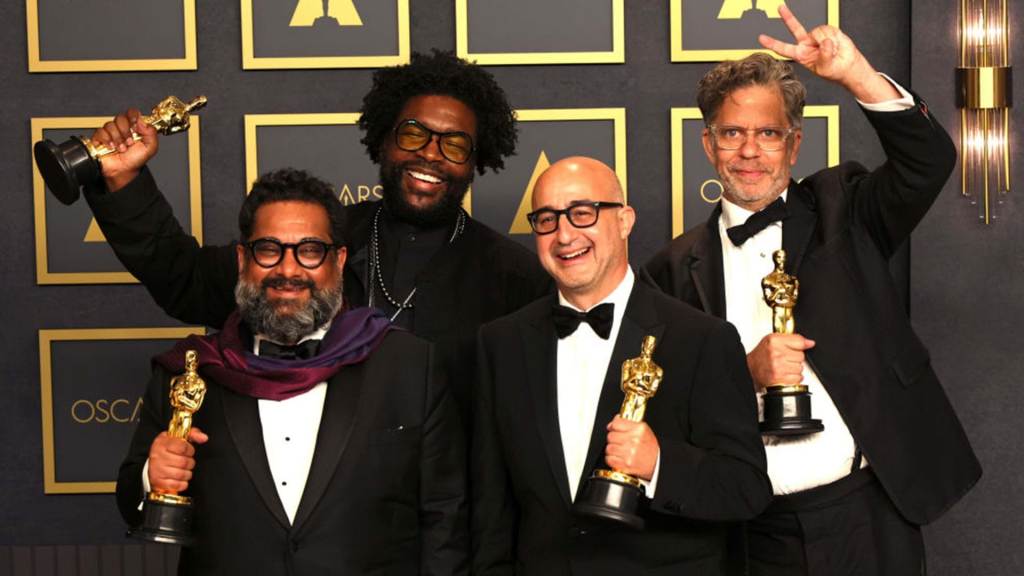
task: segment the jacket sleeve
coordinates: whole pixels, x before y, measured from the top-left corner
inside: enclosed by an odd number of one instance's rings
[[[152,442],[161,431],[166,430],[170,419],[169,392],[169,376],[161,369],[155,368],[146,389],[138,424],[132,438],[128,453],[120,466],[116,487],[116,498],[121,515],[129,526],[134,527],[141,523],[142,517],[139,506],[145,496],[142,484],[142,473]]]
[[[431,347],[427,371],[427,396],[420,464],[421,573],[426,576],[468,575],[468,526],[465,441],[462,424],[448,388],[444,372],[436,361]]]
[[[491,372],[491,363],[487,347],[486,327],[478,338],[478,378],[474,391],[474,420],[470,456],[470,484],[472,491],[471,517],[472,563],[472,573],[477,576],[514,575],[514,543],[517,530],[518,519],[495,417],[494,383]]]
[[[195,239],[183,230],[166,199],[159,190],[148,168],[144,168],[136,179],[114,194],[95,189],[87,189],[85,196],[107,241],[125,268],[145,286],[158,305],[172,317],[187,323],[219,327],[235,307],[234,288],[238,276],[235,246],[200,247]]]
[[[773,494],[766,470],[766,458],[758,427],[753,388],[738,335],[730,324],[719,322],[710,333],[701,350],[688,406],[690,427],[688,439],[661,441],[661,463],[657,490],[651,503],[652,509],[695,519],[717,521],[738,521],[754,517],[766,507]]]
[[[886,162],[874,171],[844,175],[843,187],[851,194],[853,219],[867,230],[883,255],[888,259],[898,249],[923,218],[942,190],[956,164],[956,150],[948,134],[928,110],[927,106],[915,94],[915,107],[899,112],[874,112],[865,110],[865,114],[877,133],[887,158]]]

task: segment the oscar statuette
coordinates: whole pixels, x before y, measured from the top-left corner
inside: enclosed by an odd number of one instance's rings
[[[763,418],[760,424],[760,430],[763,435],[783,436],[797,436],[819,432],[825,429],[820,421],[811,417],[811,394],[805,385],[769,384],[763,396]],[[796,277],[785,272],[786,251],[780,249],[773,252],[774,270],[762,279],[762,290],[765,303],[772,309],[773,333],[794,334],[795,324],[793,313],[799,294],[799,283]]]
[[[585,483],[573,506],[574,513],[581,516],[594,517],[621,523],[638,530],[643,529],[645,520],[638,513],[645,494],[641,479],[615,470],[597,469]],[[647,401],[654,396],[663,378],[663,369],[652,361],[656,338],[649,335],[643,339],[641,356],[623,361],[621,377],[621,388],[625,395],[619,414],[621,418],[635,422],[643,422]]]
[[[191,531],[193,508],[191,498],[168,491],[154,490],[148,493],[143,503],[143,519],[141,525],[128,533],[132,537],[155,542],[188,546],[192,543]],[[197,375],[198,355],[195,350],[188,350],[185,355],[185,373],[170,379],[170,403],[173,409],[167,433],[171,437],[187,441],[192,425],[193,414],[201,407],[206,391],[206,383]]]
[[[69,205],[78,200],[81,186],[98,181],[101,177],[100,161],[102,157],[116,153],[117,149],[99,145],[82,136],[74,136],[59,144],[46,139],[36,142],[33,149],[35,161],[41,176],[47,187],[62,204]],[[174,96],[169,96],[154,107],[150,115],[140,117],[141,121],[151,126],[164,136],[187,130],[190,125],[190,113],[206,105],[206,96],[199,96],[187,104]],[[137,141],[140,137],[133,132],[133,136]]]

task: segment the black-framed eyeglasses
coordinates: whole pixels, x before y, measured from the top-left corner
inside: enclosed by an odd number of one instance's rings
[[[460,131],[446,132],[438,132],[430,129],[414,119],[406,119],[399,123],[394,130],[396,145],[402,150],[413,152],[423,149],[437,136],[441,153],[447,160],[457,164],[462,164],[468,161],[474,150],[473,138],[469,134]]]
[[[721,126],[712,124],[707,127],[712,136],[717,147],[723,150],[737,150],[743,146],[752,132],[754,141],[762,151],[777,151],[783,149],[789,136],[799,129],[795,127],[768,126],[756,128],[745,128],[737,126]]]
[[[304,240],[297,243],[284,243],[272,238],[261,238],[245,243],[252,256],[255,263],[264,268],[272,268],[278,265],[282,260],[286,251],[292,249],[294,258],[299,265],[307,269],[316,269],[322,265],[331,249],[336,248],[337,245],[314,239]]]
[[[572,226],[579,228],[586,228],[592,226],[597,222],[601,208],[620,208],[625,205],[619,202],[591,201],[575,203],[564,209],[558,209],[542,208],[527,214],[527,219],[536,235],[545,235],[555,232],[559,225],[560,215],[564,214]]]

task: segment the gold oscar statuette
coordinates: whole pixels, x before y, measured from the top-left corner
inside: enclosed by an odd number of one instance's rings
[[[102,157],[116,153],[117,149],[99,145],[82,136],[75,136],[59,144],[45,139],[34,144],[34,157],[41,176],[48,188],[61,203],[69,205],[77,200],[82,186],[93,183],[101,179],[100,161]],[[206,105],[207,97],[199,96],[187,103],[174,96],[168,96],[154,107],[150,115],[141,117],[141,121],[151,126],[164,135],[174,134],[188,129],[190,125],[190,113]],[[133,136],[137,141],[140,137],[133,132]]]
[[[574,503],[573,510],[578,515],[603,519],[621,523],[638,530],[644,528],[644,520],[638,513],[644,494],[643,484],[637,477],[614,470],[597,469],[586,482],[582,491]],[[643,422],[648,401],[655,395],[663,378],[663,369],[651,360],[656,344],[656,337],[648,335],[643,339],[641,356],[623,361],[621,376],[621,388],[625,396],[619,414],[621,418],[635,422]]]
[[[148,493],[143,504],[143,520],[140,526],[130,532],[131,536],[149,541],[187,546],[192,543],[191,529],[193,506],[191,498],[180,495],[175,492],[155,489]],[[194,349],[185,352],[185,373],[171,378],[169,395],[172,413],[167,432],[168,436],[187,441],[195,413],[201,406],[207,390],[206,384],[198,374],[198,354]]]
[[[763,395],[764,409],[760,429],[762,434],[777,436],[797,436],[823,431],[822,421],[811,418],[811,406],[810,393],[805,385],[768,384]],[[762,279],[761,284],[764,302],[772,309],[772,327],[774,333],[787,334],[795,333],[794,311],[799,295],[799,282],[796,277],[785,272],[786,252],[780,249],[773,252],[774,270]]]

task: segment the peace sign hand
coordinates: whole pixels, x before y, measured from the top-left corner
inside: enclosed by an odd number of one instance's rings
[[[875,102],[883,100],[898,98],[899,94],[888,81],[878,75],[850,38],[837,28],[829,25],[821,25],[808,32],[786,5],[779,5],[779,13],[797,44],[786,43],[764,34],[759,36],[760,44],[778,54],[796,61],[818,76],[841,84],[853,93],[855,97],[864,102]]]

